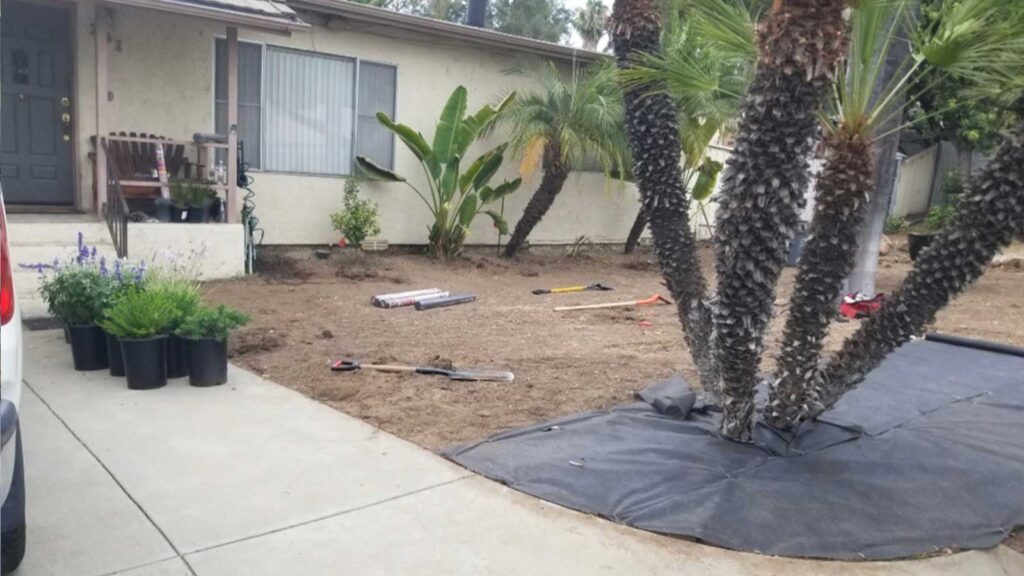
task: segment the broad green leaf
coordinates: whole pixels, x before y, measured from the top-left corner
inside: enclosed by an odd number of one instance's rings
[[[722,163],[708,158],[704,162],[698,170],[698,177],[693,187],[692,194],[693,199],[702,202],[708,199],[714,191],[718,178],[718,176],[723,167]]]
[[[506,145],[502,144],[491,151],[481,156],[480,160],[482,160],[483,165],[477,173],[473,181],[473,188],[479,189],[484,185],[488,183],[503,163],[503,155]]]
[[[433,154],[439,164],[444,165],[448,164],[451,158],[455,153],[457,148],[456,144],[459,131],[462,125],[467,105],[467,90],[462,86],[458,86],[453,92],[445,106],[435,132],[433,144]]]
[[[363,156],[358,156],[356,159],[357,166],[367,177],[371,179],[395,182],[406,182],[405,178],[377,164],[371,160]]]
[[[465,194],[474,180],[477,174],[482,167],[487,157],[482,157],[473,162],[460,177],[459,182],[460,191]]]
[[[478,194],[481,205],[485,205],[490,202],[491,197],[494,192],[494,189],[487,185],[485,185],[479,190]]]
[[[474,194],[468,194],[463,200],[459,210],[459,222],[461,226],[468,228],[476,214],[477,208],[477,196]]]
[[[377,112],[376,117],[380,123],[399,136],[399,137],[418,159],[422,161],[431,154],[432,151],[422,134],[416,131],[407,125],[394,122],[388,115],[382,112]]]
[[[517,97],[517,93],[514,91],[512,91],[500,102],[496,108],[496,112],[499,113],[503,112]]]
[[[452,157],[444,169],[444,173],[440,181],[440,192],[442,196],[442,201],[446,202],[450,200],[454,197],[459,174],[459,166],[461,158],[457,155]]]
[[[514,192],[518,189],[522,182],[521,178],[517,178],[514,180],[504,182],[493,189],[488,199],[488,202],[492,202],[500,199]]]
[[[494,227],[498,229],[499,233],[506,236],[509,232],[508,224],[502,216],[498,213],[491,210],[485,211],[485,213],[491,217]]]

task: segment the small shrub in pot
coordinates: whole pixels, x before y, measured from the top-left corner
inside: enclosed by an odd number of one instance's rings
[[[114,264],[111,271],[113,286],[112,296],[108,304],[108,309],[122,297],[131,291],[141,289],[145,270],[144,265],[136,265],[118,260]],[[104,330],[106,337],[109,365],[109,372],[111,376],[120,377],[125,377],[125,368],[120,342],[116,336]]]
[[[202,307],[196,309],[176,330],[176,334],[186,342],[190,384],[194,386],[214,386],[227,382],[227,339],[230,332],[248,323],[250,317],[240,312],[221,305],[216,308]]]
[[[79,234],[78,254],[72,259],[62,262],[58,260],[51,265],[39,265],[40,270],[47,270],[40,283],[40,294],[47,305],[50,313],[66,326],[72,349],[75,370],[100,370],[108,367],[108,360],[105,335],[97,324],[114,292],[114,284],[103,258],[97,259],[95,247],[91,249],[83,243],[81,234]]]
[[[119,298],[109,309],[102,326],[105,330],[119,339],[124,360],[128,389],[149,389],[163,387],[167,381],[167,343],[169,329],[177,314],[164,292],[145,289],[133,289]]]

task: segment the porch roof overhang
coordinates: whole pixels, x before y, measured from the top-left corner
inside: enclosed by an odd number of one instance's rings
[[[303,22],[293,10],[283,3],[270,0],[103,0],[106,4],[138,7],[209,19],[244,28],[259,30],[287,35],[294,31],[303,31],[309,29],[309,24]]]

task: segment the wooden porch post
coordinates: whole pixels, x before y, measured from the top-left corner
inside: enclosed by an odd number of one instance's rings
[[[96,212],[102,217],[104,205],[107,201],[107,186],[108,182],[106,153],[102,145],[102,139],[106,136],[109,105],[109,53],[108,44],[109,22],[108,8],[103,3],[96,3],[94,11],[95,29],[96,93],[95,119],[96,137],[95,151],[96,165],[94,174],[96,190]]]
[[[238,121],[238,32],[236,27],[227,27],[227,124],[229,128],[228,136],[227,169],[227,189],[226,196],[227,222],[240,222],[240,209],[237,197],[237,185],[238,167],[237,163],[238,143],[237,125]]]

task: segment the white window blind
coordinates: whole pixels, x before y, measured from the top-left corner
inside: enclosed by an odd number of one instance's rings
[[[354,78],[355,62],[346,58],[284,49],[268,46],[266,50],[266,74],[264,90],[263,165],[265,170],[316,174],[345,175],[350,173],[352,154],[351,146],[353,129],[355,94]]]
[[[393,118],[396,113],[397,68],[390,65],[359,61],[352,58],[239,42],[239,137],[244,144],[245,160],[254,168],[270,171],[343,176],[351,174],[354,156],[364,155],[389,168],[393,166],[394,135],[376,120],[375,114],[381,110]],[[227,134],[226,41],[217,39],[215,49],[215,88],[214,93],[215,131]],[[224,160],[224,154],[218,151],[217,159]]]
[[[359,68],[358,118],[356,134],[356,155],[367,157],[384,167],[393,168],[393,134],[376,119],[377,112],[385,112],[390,118],[395,118],[396,72],[395,66],[360,61]]]

